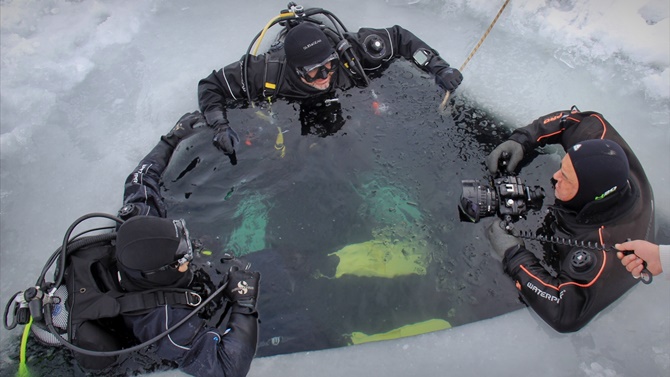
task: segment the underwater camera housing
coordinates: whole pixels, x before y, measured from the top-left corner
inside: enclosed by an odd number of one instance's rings
[[[512,222],[518,221],[522,217],[530,210],[540,210],[544,201],[544,189],[538,185],[531,189],[518,176],[501,174],[506,171],[510,156],[507,152],[503,152],[498,162],[498,177],[490,176],[489,180],[490,186],[481,185],[478,180],[466,179],[461,181],[462,191],[461,198],[458,202],[458,210],[461,221],[479,222],[479,219],[497,214],[505,223],[506,227],[510,227]]]
[[[462,180],[462,192],[459,204],[459,210],[462,221],[478,222],[481,218],[497,214],[508,223],[515,221],[524,216],[530,210],[539,210],[542,206],[545,195],[544,189],[539,186],[531,189],[517,176],[508,175],[496,178],[490,177],[490,186],[484,185],[477,180]]]
[[[490,186],[483,185],[477,180],[462,180],[462,192],[458,207],[461,221],[468,221],[476,223],[483,217],[493,216],[497,213],[507,226],[525,216],[528,211],[541,209],[545,195],[543,187],[537,186],[531,189],[519,177],[512,175],[502,175],[502,172],[507,171],[507,167],[510,157],[509,153],[503,152],[498,162],[498,176],[489,176]]]

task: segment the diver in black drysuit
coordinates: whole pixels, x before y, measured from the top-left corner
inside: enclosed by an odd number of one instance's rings
[[[240,60],[212,73],[198,83],[198,94],[199,106],[209,125],[217,131],[213,143],[227,155],[232,156],[239,141],[227,118],[227,109],[251,101],[268,101],[280,98],[299,101],[305,108],[301,110],[300,119],[303,124],[303,134],[312,129],[311,133],[324,136],[337,132],[344,123],[337,97],[336,91],[368,86],[368,76],[378,76],[396,59],[402,57],[412,61],[422,70],[435,76],[436,83],[446,91],[454,91],[462,82],[462,74],[441,58],[437,52],[409,31],[397,26],[383,29],[361,28],[357,33],[349,32],[343,33],[344,41],[351,46],[344,53],[337,45],[340,41],[339,35],[329,28],[306,20],[288,29],[283,45],[258,56],[244,55]],[[322,78],[325,83],[323,87],[316,87],[311,83]],[[337,114],[330,116],[324,115],[327,110]],[[347,62],[347,56],[354,56],[354,60]]]
[[[556,203],[550,209],[550,213],[545,220],[547,235],[611,247],[629,238],[653,241],[655,232],[653,194],[642,165],[626,142],[605,118],[597,112],[580,112],[574,106],[572,110],[558,111],[541,117],[525,127],[515,130],[508,140],[496,148],[486,160],[491,173],[497,172],[499,159],[505,151],[511,158],[507,170],[513,172],[518,162],[538,147],[559,142],[567,152],[579,180],[579,189],[572,199],[561,201],[558,194]],[[504,255],[503,263],[504,271],[512,277],[523,301],[537,312],[542,319],[559,332],[573,332],[581,328],[638,282],[621,264],[612,250],[597,250],[576,246],[551,244],[544,256],[555,273],[542,266],[539,259],[518,240],[503,231],[494,223],[489,230],[489,236],[494,248],[498,247]],[[563,166],[554,176],[554,180],[559,179],[566,164],[564,157]],[[626,158],[629,169],[612,167],[620,163],[625,167]],[[621,182],[616,183],[616,175],[621,175]],[[618,146],[607,141],[614,141]]]
[[[142,160],[126,180],[124,194],[124,206],[119,213],[120,218],[128,219],[119,229],[117,237],[117,256],[121,278],[121,284],[126,290],[134,291],[156,287],[183,287],[191,284],[192,274],[190,270],[182,272],[172,267],[154,274],[145,272],[149,269],[160,269],[160,266],[151,266],[141,252],[160,253],[147,234],[149,226],[159,233],[162,226],[170,230],[169,220],[165,219],[167,212],[160,190],[161,177],[178,143],[195,132],[200,125],[204,125],[204,119],[198,111],[183,116],[176,125]],[[257,347],[258,335],[258,317],[256,306],[260,276],[258,272],[250,272],[240,265],[228,272],[228,287],[223,293],[231,303],[229,319],[219,328],[208,328],[205,320],[196,315],[167,336],[158,341],[152,350],[162,359],[175,362],[180,370],[195,376],[245,376],[248,372]],[[189,314],[193,310],[165,305],[142,315],[123,315],[125,322],[139,342],[146,341],[163,332]],[[236,290],[240,282],[248,284],[247,291]],[[174,263],[175,257],[171,255],[167,263]],[[153,246],[156,251],[146,249]],[[157,263],[166,266],[165,261]]]

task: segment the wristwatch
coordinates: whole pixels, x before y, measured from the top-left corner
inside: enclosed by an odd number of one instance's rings
[[[415,63],[416,64],[420,67],[422,68],[427,66],[433,58],[434,54],[432,51],[424,48],[419,48],[413,55],[413,59]]]

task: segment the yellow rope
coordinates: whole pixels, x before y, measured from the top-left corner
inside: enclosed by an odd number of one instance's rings
[[[509,2],[511,0],[506,0],[502,6],[494,19],[486,31],[465,61],[461,66],[459,70],[462,72],[467,64],[475,54],[486,38]],[[448,90],[440,106],[440,110],[442,113],[445,109],[450,96],[450,92]]]

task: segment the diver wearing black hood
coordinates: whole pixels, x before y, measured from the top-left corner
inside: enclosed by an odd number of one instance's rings
[[[545,252],[545,259],[556,272],[550,272],[531,251],[526,249],[523,242],[509,234],[495,223],[489,229],[489,238],[496,252],[502,256],[504,271],[512,277],[524,302],[535,310],[543,320],[559,332],[573,332],[583,327],[601,311],[620,297],[637,282],[619,262],[610,248],[629,239],[642,239],[653,241],[655,232],[653,193],[643,168],[628,144],[601,114],[594,112],[581,112],[575,108],[549,114],[536,120],[528,126],[515,130],[508,140],[497,147],[487,158],[487,166],[492,173],[496,173],[500,158],[505,152],[511,155],[507,169],[512,173],[523,157],[538,147],[559,142],[567,152],[563,159],[561,167],[553,176],[556,201],[545,221],[547,237],[553,236],[565,240],[582,241],[603,245],[603,249],[597,250],[576,246],[551,244]]]
[[[357,33],[347,32],[341,24],[331,28],[309,15],[326,15],[332,20],[337,18],[323,9],[306,9],[303,16],[287,17],[285,37],[266,53],[258,55],[246,54],[238,61],[210,74],[198,83],[198,93],[199,105],[208,125],[216,129],[214,144],[227,155],[231,156],[231,162],[235,165],[234,152],[239,139],[229,124],[226,111],[242,102],[248,104],[252,101],[273,101],[277,98],[298,101],[309,108],[301,112],[300,118],[303,123],[303,135],[312,125],[319,129],[312,132],[322,136],[336,132],[345,123],[341,115],[327,116],[312,113],[326,110],[334,112],[340,111],[339,106],[327,106],[337,101],[336,91],[359,87],[366,87],[369,83],[368,77],[378,76],[396,59],[402,57],[415,63],[421,70],[434,76],[437,84],[446,91],[454,91],[462,82],[462,74],[439,56],[438,52],[410,32],[397,25],[383,29],[361,28]],[[323,106],[315,108],[315,100],[319,98]]]
[[[120,226],[117,235],[117,251],[116,256],[121,286],[127,291],[132,292],[158,288],[185,288],[191,283],[193,276],[187,264],[193,257],[193,251],[184,220],[172,220],[164,218],[145,216],[138,216],[129,219]]]
[[[118,229],[116,241],[116,257],[120,285],[128,292],[138,292],[165,289],[189,288],[194,277],[189,265],[193,257],[193,245],[184,221],[165,218],[166,208],[160,192],[160,180],[177,144],[197,131],[199,127],[204,125],[204,119],[198,111],[183,116],[176,125],[140,163],[127,178],[124,194],[124,205],[118,216],[126,220]],[[249,265],[235,259],[227,261],[233,265],[228,273],[228,284],[223,294],[231,304],[228,319],[218,328],[209,328],[204,318],[193,316],[168,335],[160,339],[151,350],[161,359],[175,362],[182,371],[195,376],[245,376],[248,372],[257,347],[258,335],[258,317],[256,306],[259,291],[260,273],[248,270]],[[150,311],[134,315],[124,314],[122,319],[140,343],[152,339],[187,317],[200,302],[192,302],[190,307],[165,304]]]
[[[258,320],[256,305],[260,277],[259,273],[237,268],[228,272],[228,287],[223,293],[232,304],[229,319],[222,328],[208,328],[205,320],[196,315],[156,343],[153,351],[160,359],[174,361],[181,370],[194,376],[246,376],[255,353],[258,336]],[[136,216],[126,221],[118,230],[117,259],[121,285],[129,292],[173,288],[188,288],[194,276],[188,267],[193,255],[192,245],[183,221],[147,216]],[[148,341],[178,323],[194,309],[165,304],[146,313],[134,315],[124,314],[123,318],[126,325],[140,342]]]
[[[72,343],[87,352],[73,349],[76,363],[88,373],[109,373],[127,365],[117,356],[128,349],[152,345],[144,354],[176,365],[182,371],[195,376],[245,376],[248,372],[258,343],[258,316],[256,305],[259,291],[260,273],[249,270],[250,265],[226,254],[219,269],[227,271],[217,290],[199,287],[190,264],[194,256],[194,246],[184,220],[166,219],[167,210],[160,188],[161,177],[178,143],[195,133],[205,122],[199,111],[184,115],[170,131],[139,164],[127,178],[124,193],[124,205],[119,212],[118,221],[123,220],[116,233],[114,242],[79,251],[71,256],[65,277],[70,294],[67,299],[69,314],[68,331],[72,333]],[[226,309],[216,327],[209,327],[200,310],[211,301]]]

